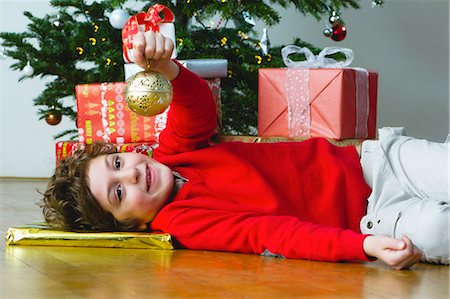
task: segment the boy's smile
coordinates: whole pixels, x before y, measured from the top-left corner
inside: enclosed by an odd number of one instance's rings
[[[117,221],[135,220],[143,227],[154,218],[159,211],[165,204],[171,193],[173,186],[173,174],[169,167],[145,155],[136,153],[119,153],[115,154],[105,155],[94,158],[90,163],[88,171],[89,188],[103,210],[111,213]]]

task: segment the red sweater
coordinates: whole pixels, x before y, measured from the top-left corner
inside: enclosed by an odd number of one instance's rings
[[[354,147],[337,147],[322,139],[313,139],[297,143],[243,143],[237,142],[209,145],[208,141],[214,132],[216,124],[216,112],[212,97],[206,82],[182,67],[179,77],[173,81],[174,97],[168,119],[167,128],[160,134],[160,146],[154,151],[154,158],[178,172],[188,180],[177,194],[157,215],[151,223],[151,229],[170,233],[182,247],[192,249],[226,251],[260,254],[266,250],[290,258],[301,258],[325,261],[368,260],[362,248],[365,236],[359,232],[359,222],[365,212],[367,197],[371,191],[364,181],[358,155]]]

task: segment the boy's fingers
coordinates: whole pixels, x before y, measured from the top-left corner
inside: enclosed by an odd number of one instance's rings
[[[145,37],[143,33],[142,32],[138,32],[133,36],[132,45],[133,43],[133,48],[137,50],[143,51],[145,46]]]
[[[389,237],[386,236],[386,238],[384,242],[384,247],[387,249],[398,250],[402,250],[406,248],[406,243],[402,240],[397,239]]]
[[[174,47],[173,42],[169,38],[165,38],[160,32],[146,31],[148,32],[138,32],[133,38],[133,51],[131,51],[132,60],[138,65],[146,70],[149,67],[147,62],[149,59],[153,61],[151,67],[152,71],[158,68],[158,60],[170,60]]]
[[[167,38],[164,41],[164,52],[161,58],[164,59],[170,59],[174,48],[174,45],[171,39]]]
[[[413,254],[415,253],[417,248],[414,245],[411,240],[412,239],[410,239],[406,236],[402,236],[402,240],[405,244],[405,249],[409,249],[410,253]]]
[[[131,56],[132,61],[139,65],[139,66],[144,68],[146,64],[146,61],[144,55],[145,48],[145,44],[146,44],[144,35],[142,32],[138,32],[133,38],[133,48],[131,52]]]
[[[145,50],[145,58],[148,59],[154,59],[155,52],[156,48],[155,33],[152,31],[150,31],[146,33],[145,38],[146,43]]]
[[[401,239],[406,243],[409,245],[410,243],[412,246],[412,241],[406,236],[402,236],[402,238]]]
[[[156,33],[155,36],[155,49],[153,59],[157,60],[161,58],[164,53],[165,47],[165,39],[163,35],[159,33]]]

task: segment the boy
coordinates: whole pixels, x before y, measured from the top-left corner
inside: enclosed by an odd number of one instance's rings
[[[448,173],[442,163],[448,163],[448,144],[425,144],[426,149],[441,167],[430,171],[438,178],[425,187],[409,173],[416,174],[418,170],[403,172],[412,164],[396,158],[397,154],[412,145],[413,149],[423,142],[397,135],[394,129],[381,131],[380,141],[365,141],[362,147],[336,147],[319,138],[296,143],[257,144],[227,143],[211,146],[207,142],[214,132],[216,113],[209,89],[205,82],[170,59],[173,48],[172,42],[156,32],[137,33],[134,39],[135,62],[145,69],[148,59],[152,59],[152,69],[165,74],[172,82],[174,94],[166,129],[161,133],[159,147],[154,151],[153,158],[134,153],[116,153],[112,145],[97,144],[85,151],[60,163],[44,195],[44,214],[47,221],[67,229],[126,230],[146,229],[160,230],[171,234],[180,246],[189,249],[212,250],[265,254],[277,254],[290,258],[300,258],[324,261],[346,261],[379,259],[396,269],[407,269],[422,258],[433,262],[448,263]],[[435,198],[430,198],[429,189],[436,192]],[[409,149],[402,157],[411,157]],[[417,188],[416,193],[410,190],[410,185]],[[362,151],[361,163],[358,155]]]

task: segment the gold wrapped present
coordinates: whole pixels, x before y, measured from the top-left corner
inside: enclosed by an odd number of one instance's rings
[[[25,245],[48,246],[90,247],[124,248],[147,249],[170,250],[174,249],[171,240],[171,235],[164,233],[126,232],[72,232],[55,230],[42,226],[27,226],[25,227],[17,227],[9,228],[5,236],[7,245]]]

